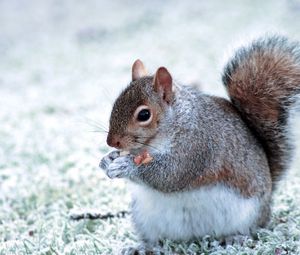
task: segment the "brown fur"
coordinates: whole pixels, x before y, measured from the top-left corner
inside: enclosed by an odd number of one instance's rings
[[[249,48],[241,48],[227,66],[223,76],[223,80],[232,102],[239,111],[242,117],[259,138],[263,145],[267,154],[269,162],[273,183],[279,180],[282,175],[287,169],[293,147],[287,136],[288,126],[288,117],[291,106],[295,101],[294,96],[300,94],[300,47],[298,43],[293,43],[282,37],[272,37],[267,39],[262,39],[255,41]]]
[[[251,176],[249,176],[245,170],[234,169],[225,167],[221,169],[217,170],[205,170],[203,175],[198,176],[191,185],[193,187],[199,187],[208,185],[212,185],[222,183],[238,191],[243,197],[248,198],[259,195],[261,191],[261,187],[258,187],[259,183],[255,182],[251,182]],[[271,186],[267,181],[266,185],[269,185],[268,190],[271,190]]]

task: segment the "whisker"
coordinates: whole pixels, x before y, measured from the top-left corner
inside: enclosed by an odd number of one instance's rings
[[[148,147],[149,147],[154,149],[158,151],[159,152],[161,152],[159,149],[154,146],[147,144],[137,141],[134,142]]]
[[[148,139],[153,137],[151,136],[134,136],[136,139],[143,138]]]
[[[153,138],[153,136],[140,136],[133,133],[128,132],[128,135],[132,136],[136,139],[142,138],[146,139]]]
[[[146,137],[148,136],[134,136],[135,140],[136,141],[140,142],[139,139],[149,139],[154,138],[152,136]],[[155,141],[155,144],[162,145],[164,144],[162,143],[158,143],[160,142]]]
[[[101,127],[93,124],[89,124],[89,126],[90,126],[97,129],[98,130],[95,130],[93,131],[104,132],[108,133],[108,131]]]
[[[92,130],[88,132],[102,133],[108,133],[108,131],[104,130]]]
[[[115,100],[110,92],[107,88],[103,88],[103,90],[102,91],[105,96],[106,99],[109,99],[107,100],[111,106],[112,104],[113,106],[113,103]]]
[[[135,142],[139,143],[143,145],[151,147],[159,151],[160,151],[160,150],[152,145],[146,144],[138,140],[141,139],[151,139],[154,137],[152,136],[142,136],[136,135],[132,133],[128,133],[128,135],[133,136],[135,140]],[[162,147],[163,144],[156,141],[155,143],[158,145],[161,145]]]
[[[97,129],[101,129],[99,130],[104,131],[108,133],[108,131],[106,127],[107,126],[103,126],[105,125],[94,120],[88,119],[86,119],[86,123],[91,126]]]
[[[104,129],[105,130],[107,130],[107,127],[103,124],[100,122],[93,120],[90,119],[89,121],[91,121],[89,122],[95,125]]]
[[[86,120],[92,123],[98,124],[99,125],[103,125],[104,126],[101,122],[88,118],[85,118]]]
[[[163,146],[163,143],[158,143],[160,142],[155,141],[155,145],[162,146]],[[136,139],[137,142],[143,143],[145,143],[138,140],[140,139]],[[152,146],[156,148],[154,145],[150,145],[148,146]]]

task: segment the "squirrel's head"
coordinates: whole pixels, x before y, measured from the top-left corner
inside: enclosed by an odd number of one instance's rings
[[[120,95],[115,102],[110,116],[109,131],[107,138],[107,144],[118,149],[126,150],[130,151],[130,150],[143,148],[150,144],[152,139],[155,138],[158,131],[159,124],[164,115],[166,108],[170,106],[173,102],[174,94],[172,90],[172,77],[165,67],[159,67],[154,76],[149,76],[143,64],[140,60],[136,60],[132,67],[132,81],[124,91]]]

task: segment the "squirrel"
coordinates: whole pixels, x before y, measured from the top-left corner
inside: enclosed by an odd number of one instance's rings
[[[132,81],[115,101],[110,117],[107,144],[117,149],[107,154],[100,162],[100,166],[110,178],[128,178],[132,193],[132,218],[134,226],[144,244],[156,245],[161,239],[182,240],[189,240],[207,235],[218,237],[228,237],[238,235],[249,235],[261,227],[265,227],[270,218],[270,207],[272,193],[288,168],[294,149],[289,133],[290,112],[297,103],[297,97],[300,93],[300,43],[291,41],[283,36],[274,35],[257,38],[250,45],[239,48],[225,66],[222,77],[223,83],[228,93],[229,99],[204,94],[198,88],[176,84],[166,67],[160,67],[153,76],[148,74],[141,60],[136,60],[132,67]],[[121,151],[130,151],[126,156]]]

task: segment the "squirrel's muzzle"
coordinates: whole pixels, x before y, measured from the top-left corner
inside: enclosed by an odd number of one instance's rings
[[[106,141],[109,146],[114,147],[117,149],[122,149],[121,137],[118,135],[109,133],[107,137],[107,140]]]

